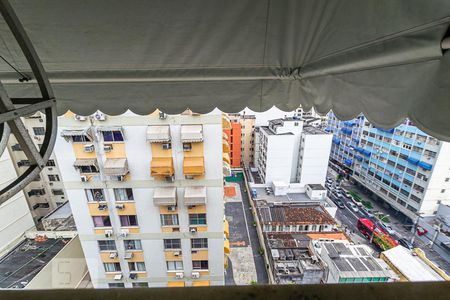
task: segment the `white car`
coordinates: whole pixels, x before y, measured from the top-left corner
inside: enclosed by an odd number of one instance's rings
[[[396,231],[389,225],[382,223],[381,222],[380,227],[390,235],[395,235],[396,233]]]
[[[356,213],[360,211],[359,210],[357,206],[353,203],[352,202],[348,202],[348,205],[352,211]]]

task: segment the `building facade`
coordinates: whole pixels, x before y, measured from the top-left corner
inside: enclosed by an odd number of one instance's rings
[[[53,153],[49,159],[45,167],[34,180],[23,189],[24,193],[34,220],[36,224],[45,216],[67,201],[68,200],[64,188],[61,184],[61,174],[59,170],[57,161]],[[32,116],[21,119],[35,145],[39,150],[43,141],[45,133],[45,116],[39,112]],[[11,135],[7,146],[12,160],[14,164],[15,172],[19,175],[26,171],[30,163],[25,154],[22,150],[14,135]]]
[[[232,168],[239,168],[241,165],[242,156],[241,158],[241,144],[242,146],[241,137],[242,139],[241,130],[241,125],[239,120],[231,120],[231,125],[229,129],[224,128],[224,132],[227,138],[227,141],[230,147],[229,155],[230,159],[229,163]]]
[[[118,116],[108,116],[97,113],[87,119],[68,113],[59,118],[59,136],[55,148],[55,154],[58,159],[63,181],[68,195],[93,284],[95,288],[134,287],[163,287],[211,285],[224,285],[224,251],[223,156],[222,128],[223,118],[221,114],[168,116],[162,113],[140,116],[129,113]]]
[[[439,203],[450,203],[450,143],[440,141],[424,133],[408,121],[389,131],[374,127],[363,117],[359,116],[356,120],[341,122],[331,115],[329,119],[327,130],[334,133],[331,159],[358,182],[367,188],[392,207],[414,221],[418,215],[433,215],[437,210]]]

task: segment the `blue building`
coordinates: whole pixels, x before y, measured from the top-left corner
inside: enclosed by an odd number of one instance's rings
[[[414,221],[418,215],[434,215],[440,203],[450,203],[450,144],[433,138],[420,130],[407,121],[395,128],[388,130],[374,127],[362,116],[350,121],[339,121],[331,112],[326,130],[333,133],[333,140],[330,161],[356,181],[371,191],[393,208]]]

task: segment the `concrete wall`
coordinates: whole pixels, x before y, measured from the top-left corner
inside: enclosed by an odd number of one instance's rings
[[[80,241],[78,237],[75,237],[39,272],[24,289],[59,289],[66,288],[71,289],[76,288],[88,271],[84,255],[82,250]]]

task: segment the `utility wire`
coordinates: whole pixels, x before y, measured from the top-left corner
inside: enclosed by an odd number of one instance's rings
[[[0,54],[0,58],[13,69],[17,73],[21,76],[23,76],[18,80],[21,82],[28,81],[32,78],[27,75],[23,73],[20,71],[10,63],[1,55]]]

